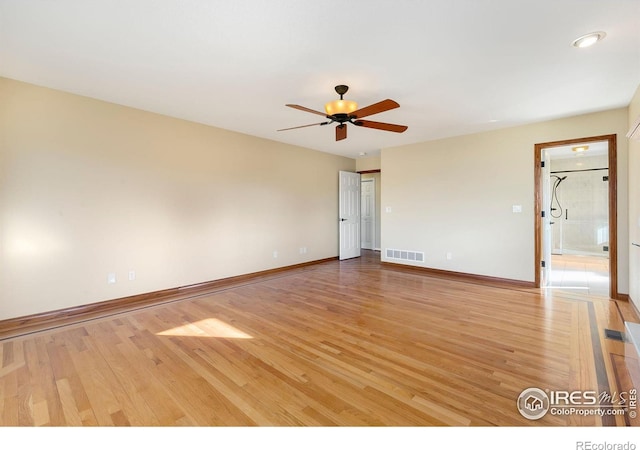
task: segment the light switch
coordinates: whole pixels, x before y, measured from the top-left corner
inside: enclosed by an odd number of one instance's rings
[[[521,213],[522,211],[522,205],[513,205],[512,208],[513,213]]]
[[[390,213],[392,212],[392,208],[390,206],[386,206],[388,207],[385,207],[385,211],[386,213]]]

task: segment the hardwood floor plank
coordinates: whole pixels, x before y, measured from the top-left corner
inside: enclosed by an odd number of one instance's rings
[[[82,420],[74,400],[71,386],[68,379],[64,378],[57,379],[56,384],[65,418],[66,424],[72,426],[82,426]]]
[[[33,426],[45,426],[50,424],[50,419],[48,411],[48,406],[46,400],[41,401],[33,404]]]
[[[32,388],[27,368],[24,364],[17,372],[17,376],[19,381],[17,399],[19,407],[18,412],[18,423],[22,426],[34,426],[33,401]]]
[[[19,424],[18,416],[19,406],[19,402],[17,393],[18,387],[17,375],[15,370],[13,370],[2,376],[3,386],[2,390],[3,400],[3,411],[1,423],[2,425],[11,426],[18,426]]]
[[[6,342],[2,345],[2,366],[3,368],[9,366],[13,361],[13,357],[14,353],[13,349],[14,345],[14,342],[10,341]]]
[[[33,338],[37,356],[37,362],[33,360],[30,369],[30,375],[32,379],[32,384],[38,386],[39,392],[47,406],[50,422],[46,425],[66,425],[60,399],[55,382],[55,377],[53,371],[53,366],[51,363],[48,350],[48,346],[52,341],[51,336],[38,336]]]

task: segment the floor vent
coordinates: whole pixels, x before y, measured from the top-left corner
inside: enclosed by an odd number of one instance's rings
[[[606,338],[620,341],[624,341],[624,336],[623,332],[615,330],[608,329],[604,329]]]
[[[386,258],[391,259],[408,261],[417,262],[424,262],[424,252],[411,251],[405,250],[389,249],[387,248],[385,252]]]

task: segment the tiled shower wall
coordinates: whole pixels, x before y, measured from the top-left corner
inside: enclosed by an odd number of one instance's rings
[[[571,158],[551,160],[552,184],[556,180],[553,175],[568,177],[557,187],[557,197],[563,210],[552,211],[553,215],[561,217],[553,217],[552,233],[553,253],[560,254],[584,254],[608,256],[609,237],[608,214],[608,183],[606,179],[608,175],[608,158],[606,154],[601,156],[575,156]],[[593,170],[602,168],[606,170]],[[559,207],[554,202],[554,207]]]

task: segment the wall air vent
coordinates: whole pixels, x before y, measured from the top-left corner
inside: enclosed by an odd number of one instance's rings
[[[401,260],[405,261],[418,262],[424,262],[424,252],[421,252],[405,250],[389,249],[387,248],[385,252],[386,257],[390,259]]]

